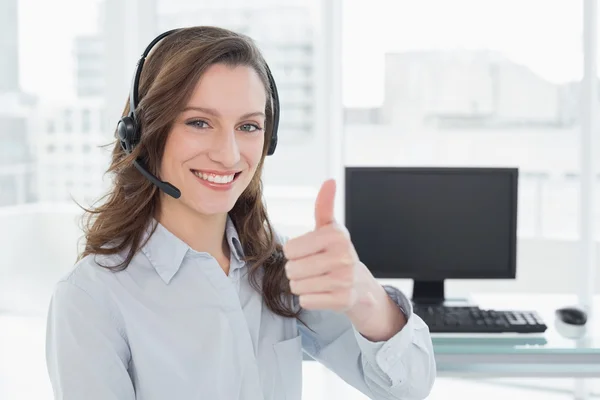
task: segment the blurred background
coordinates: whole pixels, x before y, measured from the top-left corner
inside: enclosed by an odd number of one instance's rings
[[[279,230],[291,236],[311,230],[314,199],[323,179],[339,175],[343,165],[382,165],[507,166],[520,168],[518,234],[519,238],[518,277],[513,281],[454,281],[448,283],[450,290],[574,294],[582,284],[578,256],[581,192],[581,96],[583,69],[583,0],[371,0],[367,1],[277,0],[0,0],[0,399],[52,399],[44,361],[45,314],[54,282],[73,266],[77,253],[80,210],[73,200],[88,206],[106,191],[109,150],[100,146],[113,142],[114,130],[127,98],[135,63],[148,42],[157,34],[171,28],[193,25],[217,25],[247,34],[257,41],[272,69],[280,91],[282,115],[278,153],[267,160],[264,181],[270,216]],[[430,399],[512,398],[570,399],[571,380],[513,380],[506,382],[439,378]],[[304,399],[332,399],[322,393],[334,386],[339,399],[364,399],[313,362],[305,365]],[[600,239],[600,211],[592,217]],[[597,183],[600,179],[599,170],[593,172]]]

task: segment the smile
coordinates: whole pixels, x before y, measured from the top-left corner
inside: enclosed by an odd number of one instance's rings
[[[212,172],[207,172],[196,170],[191,170],[192,173],[201,180],[212,185],[218,185],[227,186],[233,182],[242,172],[233,172],[221,174]]]

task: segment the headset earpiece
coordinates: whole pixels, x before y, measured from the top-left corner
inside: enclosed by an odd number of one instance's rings
[[[273,100],[273,105],[272,103],[273,111],[272,109],[273,119],[272,124],[273,126],[272,131],[272,135],[270,141],[268,150],[266,155],[273,155],[276,149],[278,140],[278,132],[280,113],[280,106],[278,92],[276,84],[273,76],[269,67],[265,62],[265,66]]]
[[[273,155],[275,151],[277,144],[277,137],[274,133],[271,139],[269,147],[267,154],[269,156]]]
[[[137,131],[136,126],[136,122],[131,113],[130,115],[123,117],[118,123],[117,127],[117,131],[121,146],[126,153],[129,154],[133,151],[133,147],[135,143],[135,139]]]

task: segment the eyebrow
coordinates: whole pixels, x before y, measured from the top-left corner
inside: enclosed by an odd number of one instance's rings
[[[200,107],[192,106],[188,106],[183,109],[183,112],[190,111],[197,111],[202,112],[219,118],[220,114],[217,110],[209,108]],[[266,117],[264,112],[260,111],[257,111],[253,112],[247,113],[241,116],[241,119],[244,119],[258,116],[262,117]]]

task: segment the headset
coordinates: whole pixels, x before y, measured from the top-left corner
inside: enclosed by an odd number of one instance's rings
[[[117,125],[117,132],[121,147],[129,155],[133,150],[134,146],[139,142],[141,133],[139,125],[137,121],[135,112],[138,105],[139,86],[142,69],[146,58],[153,47],[164,38],[172,33],[180,31],[180,29],[175,29],[165,32],[156,37],[147,47],[137,63],[134,77],[132,81],[129,98],[129,113],[120,119]],[[280,108],[278,92],[274,79],[268,65],[265,65],[273,102],[272,108],[273,116],[272,136],[270,140],[267,155],[273,155],[277,145]],[[149,172],[141,159],[137,159],[132,162],[141,174],[161,190],[177,200],[181,195],[180,190],[171,184],[160,180],[156,176]]]

